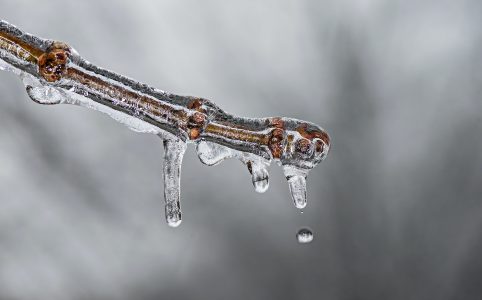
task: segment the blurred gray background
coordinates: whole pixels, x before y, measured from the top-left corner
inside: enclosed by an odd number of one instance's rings
[[[201,165],[191,145],[183,162],[182,197],[184,220],[178,229],[169,228],[164,221],[161,175],[161,142],[156,136],[137,134],[100,113],[73,106],[40,106],[29,100],[19,79],[10,73],[0,72],[0,299],[482,299],[482,105],[481,98],[482,2],[427,0],[200,1],[49,1],[0,0],[0,17],[37,36],[66,41],[92,62],[167,91],[209,98],[227,111],[244,116],[289,116],[314,122],[326,128],[333,138],[333,148],[326,161],[311,172],[308,181],[308,206],[303,215],[292,204],[286,182],[279,167],[271,166],[270,190],[264,194],[254,193],[247,170],[235,160],[213,167]],[[302,225],[311,227],[316,237],[310,245],[297,244],[295,234]]]

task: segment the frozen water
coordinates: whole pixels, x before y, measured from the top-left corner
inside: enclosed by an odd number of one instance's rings
[[[269,165],[269,161],[263,159],[251,154],[246,154],[240,151],[234,150],[224,146],[206,141],[202,140],[197,143],[196,151],[201,162],[209,166],[217,165],[227,158],[237,158],[245,164],[247,165],[248,169],[252,176],[252,182],[256,192],[263,193],[268,189],[269,185],[268,178],[269,176],[267,168]]]
[[[306,190],[306,184],[307,170],[300,169],[296,167],[292,166],[287,166],[283,166],[284,173],[288,181],[291,194],[294,204],[297,208],[301,209],[305,208],[307,203]]]
[[[40,104],[70,104],[84,107],[101,112],[109,116],[118,122],[125,125],[133,131],[141,133],[148,133],[166,136],[172,139],[172,135],[162,132],[159,128],[140,119],[111,108],[105,105],[100,104],[86,97],[75,92],[77,88],[73,87],[68,90],[53,86],[47,85],[33,76],[25,72],[15,69],[25,86],[28,96],[34,101]]]
[[[20,75],[21,71],[11,65],[2,59],[1,60],[1,55],[0,58],[0,71],[4,71],[11,72],[17,75]],[[1,53],[1,49],[0,51]]]
[[[313,241],[314,235],[313,237],[313,233],[310,229],[306,228],[303,228],[299,230],[296,236],[297,238],[298,243],[303,244],[309,243]]]
[[[42,104],[60,104],[65,98],[65,94],[58,90],[52,87],[46,86],[38,87],[34,87],[30,85],[26,85],[26,90],[29,97],[35,102]]]
[[[230,149],[224,146],[220,145],[210,142],[201,140],[197,144],[196,150],[199,158],[201,162],[209,166],[213,166],[218,164],[227,158],[234,157],[235,153]]]
[[[301,209],[305,208],[307,203],[306,190],[306,178],[303,176],[296,175],[298,176],[292,176],[292,177],[288,179],[290,191],[295,205],[297,208]]]
[[[176,227],[180,225],[182,219],[181,215],[180,192],[180,186],[181,164],[186,148],[186,143],[176,139],[164,140],[164,166],[163,170],[164,180],[164,185],[165,207],[166,220],[169,226]]]
[[[8,67],[9,69],[9,64],[7,64],[4,60],[0,59],[0,70],[3,71],[7,70]]]
[[[303,121],[286,118],[242,118],[228,114],[206,99],[179,96],[166,93],[104,69],[99,68],[84,60],[76,51],[61,43],[56,43],[25,34],[18,35],[19,30],[0,20],[0,70],[11,71],[22,79],[29,97],[38,104],[73,104],[102,112],[137,132],[155,134],[164,140],[164,159],[163,172],[166,220],[170,226],[175,227],[181,223],[180,184],[181,164],[188,142],[196,143],[196,151],[201,162],[209,166],[214,166],[229,158],[236,158],[246,165],[251,175],[251,180],[256,192],[265,193],[269,186],[269,167],[271,162],[275,161],[282,166],[295,206],[301,210],[307,205],[306,180],[308,172],[325,158],[329,149],[329,138],[319,126]],[[30,37],[21,43],[15,42],[26,36]],[[59,77],[46,77],[49,71]],[[16,37],[9,36],[12,32],[16,32]]]
[[[260,159],[256,159],[252,161],[247,162],[249,163],[247,164],[251,166],[250,171],[252,175],[252,182],[256,192],[261,193],[262,193],[266,192],[269,186],[269,174],[267,168],[269,164],[266,162]]]

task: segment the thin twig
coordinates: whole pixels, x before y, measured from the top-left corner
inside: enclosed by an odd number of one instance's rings
[[[177,226],[181,220],[179,196],[179,186],[180,166],[186,142],[196,143],[199,157],[206,164],[213,165],[228,157],[236,157],[245,163],[252,176],[253,183],[257,191],[263,192],[267,189],[268,179],[267,167],[272,160],[278,161],[284,168],[296,206],[302,209],[306,204],[306,173],[323,160],[329,151],[330,139],[325,130],[315,124],[294,119],[278,117],[252,119],[234,116],[225,112],[207,99],[170,94],[93,65],[86,61],[73,49],[65,43],[43,39],[23,32],[5,21],[0,21],[0,59],[6,63],[6,68],[16,73],[23,79],[29,96],[36,102],[42,104],[53,104],[66,103],[86,106],[106,113],[137,131],[157,134],[165,140],[166,160],[164,170],[166,209],[166,217],[170,225]]]

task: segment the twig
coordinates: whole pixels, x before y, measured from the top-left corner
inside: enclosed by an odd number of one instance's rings
[[[21,77],[31,99],[40,104],[55,104],[66,103],[80,105],[106,113],[136,131],[156,134],[163,138],[165,150],[164,184],[166,207],[166,218],[169,225],[176,226],[181,222],[180,197],[180,167],[187,142],[196,143],[199,158],[205,164],[214,165],[229,157],[235,157],[245,163],[252,176],[253,183],[257,192],[265,192],[268,186],[268,173],[267,168],[273,159],[282,165],[296,206],[302,209],[306,204],[306,174],[326,157],[330,146],[330,138],[322,128],[312,123],[283,117],[260,118],[255,119],[239,117],[228,114],[207,99],[170,94],[93,65],[86,61],[72,48],[64,43],[39,38],[21,31],[5,21],[0,21],[0,67],[12,71]]]

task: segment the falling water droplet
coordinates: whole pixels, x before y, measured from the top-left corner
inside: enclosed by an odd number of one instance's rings
[[[312,242],[313,238],[313,233],[310,229],[306,228],[303,228],[299,230],[296,236],[297,236],[297,239],[298,243],[303,244],[304,244]]]

